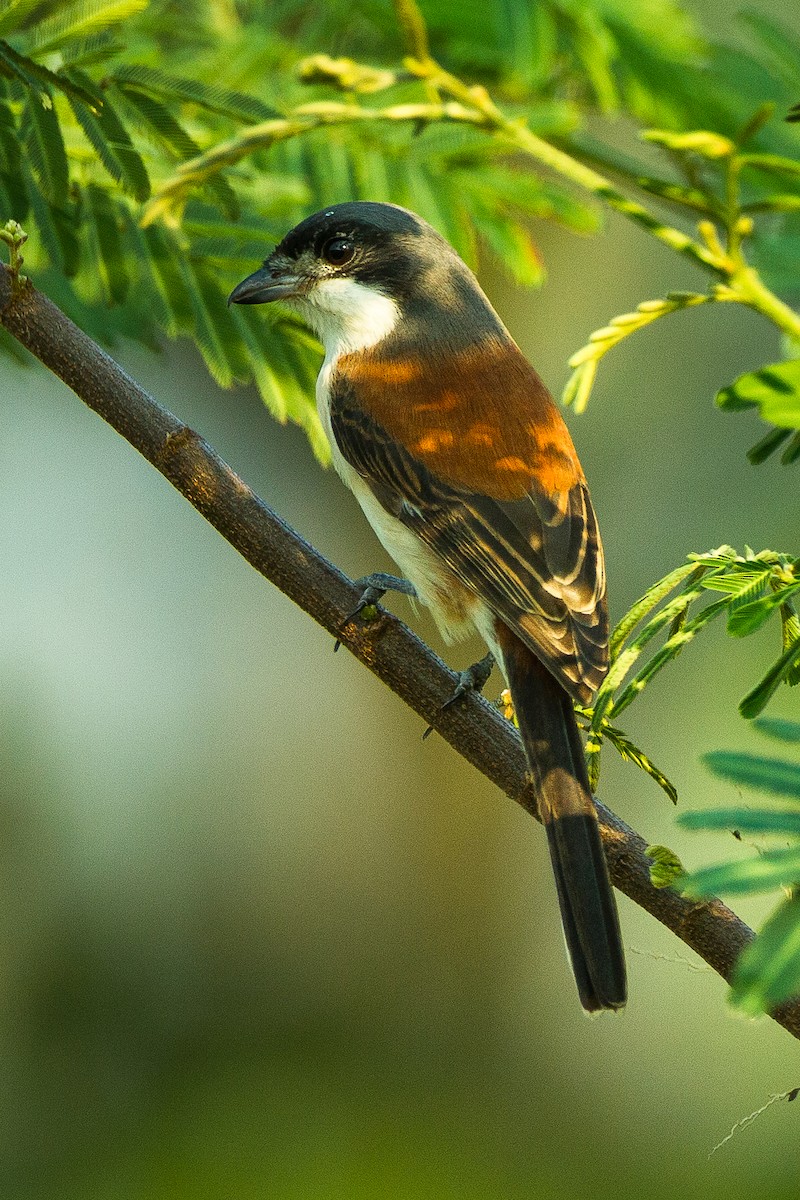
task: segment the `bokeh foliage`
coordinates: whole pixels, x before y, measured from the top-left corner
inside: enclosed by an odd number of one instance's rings
[[[800,91],[800,43],[754,11],[743,14],[735,44],[716,44],[672,0],[514,3],[503,0],[429,0],[419,10],[411,0],[310,5],[294,0],[193,0],[81,0],[65,5],[13,0],[0,12],[0,213],[27,229],[26,270],[84,329],[105,342],[123,333],[155,347],[163,336],[191,338],[220,385],[253,380],[273,415],[300,423],[323,461],[328,451],[311,398],[320,348],[286,312],[267,322],[252,308],[225,309],[225,297],[294,222],[325,204],[356,198],[406,203],[433,223],[472,266],[488,254],[522,284],[538,285],[546,275],[536,238],[538,221],[555,221],[582,235],[598,229],[604,204],[622,212],[710,276],[707,291],[669,293],[609,321],[573,358],[564,398],[585,406],[602,356],[625,338],[670,313],[719,302],[746,304],[782,330],[787,359],[743,376],[717,397],[727,410],[755,409],[772,427],[750,453],[755,464],[780,447],[786,465],[800,457],[800,319],[787,303],[800,289],[800,166],[792,108]],[[779,685],[799,682],[798,559],[771,551],[737,553],[727,548],[692,557],[649,590],[614,631],[611,672],[586,720],[594,776],[604,738],[674,795],[670,782],[612,721],[715,615],[726,614],[731,635],[744,636],[776,616],[781,628],[781,653],[741,703],[744,717],[758,714]],[[770,984],[746,993],[768,1006],[797,988],[796,975],[774,967],[798,929],[795,905],[781,907],[749,968]]]

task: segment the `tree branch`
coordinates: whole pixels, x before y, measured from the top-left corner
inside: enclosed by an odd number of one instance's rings
[[[514,727],[482,698],[471,694],[461,705],[440,709],[455,687],[455,674],[397,618],[383,611],[375,622],[342,624],[359,599],[359,589],[275,514],[230,468],[203,439],[145,393],[104,351],[29,283],[16,288],[13,274],[0,264],[0,322],[23,345],[115,429],[167,478],[249,563],[332,634],[471,763],[538,820],[535,799],[527,782],[522,746]],[[651,885],[645,840],[602,804],[597,804],[612,880],[617,887],[677,935],[728,981],[737,958],[754,933],[719,900],[696,902]],[[771,1015],[794,1036],[800,1039],[800,1001],[783,1005]]]

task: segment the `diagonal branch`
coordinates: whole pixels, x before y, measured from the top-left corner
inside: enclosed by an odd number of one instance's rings
[[[273,512],[198,435],[150,397],[118,365],[30,283],[16,288],[11,271],[0,265],[0,322],[12,335],[123,436],[170,481],[249,563],[337,638],[461,754],[538,820],[535,801],[526,780],[524,757],[516,729],[485,701],[473,694],[461,705],[442,710],[441,705],[452,694],[456,676],[401,621],[386,612],[370,624],[343,623],[359,599],[359,589]],[[753,936],[752,931],[719,900],[696,902],[651,885],[645,840],[602,804],[597,805],[613,883],[623,892],[671,930],[728,981],[738,955]],[[800,1001],[782,1005],[772,1016],[794,1036],[800,1039]]]

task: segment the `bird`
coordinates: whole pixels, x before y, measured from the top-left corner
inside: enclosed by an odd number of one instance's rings
[[[317,406],[338,474],[354,494],[373,529],[449,642],[477,630],[502,669],[509,687],[539,811],[547,836],[566,945],[582,1006],[586,1012],[621,1009],[628,995],[619,921],[573,704],[589,705],[608,669],[608,623],[603,550],[586,480],[566,424],[542,380],[520,350],[467,265],[433,226],[411,211],[388,203],[353,201],[333,205],[302,220],[231,294],[228,303],[255,304],[282,301],[295,311],[321,341],[325,352],[316,387]]]

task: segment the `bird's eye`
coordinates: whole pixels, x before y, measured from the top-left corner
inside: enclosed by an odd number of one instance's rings
[[[353,257],[355,253],[355,247],[349,238],[342,237],[336,237],[329,240],[322,249],[322,256],[326,262],[334,266],[342,266],[348,263]]]

